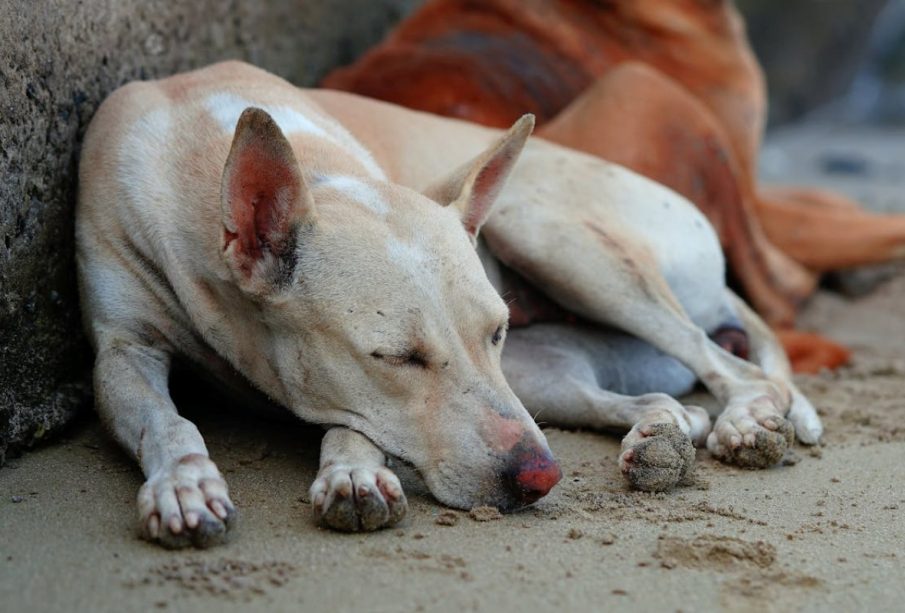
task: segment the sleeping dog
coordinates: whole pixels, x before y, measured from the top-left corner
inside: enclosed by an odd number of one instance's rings
[[[137,495],[142,535],[169,547],[214,545],[227,535],[235,513],[224,482],[194,425],[179,415],[166,388],[172,359],[185,357],[231,388],[252,388],[307,421],[326,425],[319,475],[310,489],[316,518],[341,530],[371,530],[396,523],[407,507],[399,481],[386,465],[387,454],[414,464],[437,500],[458,508],[489,504],[509,511],[544,497],[562,475],[527,407],[550,423],[628,429],[619,463],[632,485],[660,491],[690,478],[694,441],[704,442],[716,456],[748,466],[766,466],[778,460],[796,430],[803,441],[815,443],[821,432],[816,413],[791,383],[784,356],[756,315],[725,289],[719,243],[705,219],[681,196],[619,167],[547,143],[531,142],[516,165],[534,122],[524,116],[506,133],[421,114],[346,94],[302,90],[251,66],[233,61],[155,82],[137,82],[119,89],[101,106],[88,131],[81,161],[77,226],[78,264],[85,323],[96,350],[95,383],[98,412],[122,445],[137,458],[147,479]],[[726,407],[711,431],[708,415],[671,399],[700,379]],[[500,293],[522,297],[513,307],[516,328],[504,350],[509,312]],[[734,356],[748,351],[757,365]]]

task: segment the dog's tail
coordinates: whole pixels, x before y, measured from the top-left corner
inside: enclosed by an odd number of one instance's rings
[[[784,349],[773,332],[765,323],[743,300],[727,289],[727,300],[731,309],[738,318],[747,337],[747,359],[756,364],[772,379],[782,382],[789,387],[792,395],[792,404],[787,418],[793,423],[798,439],[805,444],[813,445],[818,443],[823,431],[822,425],[814,407],[795,385],[792,375],[792,367]]]

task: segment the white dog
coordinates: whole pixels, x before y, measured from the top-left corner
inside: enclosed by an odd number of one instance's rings
[[[631,483],[646,489],[665,489],[688,477],[693,456],[690,440],[704,440],[717,456],[753,467],[776,462],[792,438],[787,413],[805,443],[820,438],[820,420],[789,380],[788,366],[769,331],[723,284],[723,261],[713,231],[696,209],[676,195],[621,168],[543,142],[531,142],[492,216],[489,211],[531,130],[531,118],[522,118],[506,135],[335,92],[303,91],[254,67],[232,62],[154,82],[130,84],[114,93],[99,110],[87,134],[81,164],[77,231],[79,271],[86,325],[96,347],[95,387],[99,412],[123,446],[138,458],[147,478],[138,498],[143,535],[168,546],[213,544],[226,535],[234,512],[224,483],[194,425],[178,415],[166,388],[171,359],[183,356],[234,388],[249,384],[305,420],[326,425],[319,476],[310,490],[316,515],[331,527],[366,531],[398,522],[407,504],[398,480],[385,465],[386,453],[414,464],[438,500],[463,509],[483,503],[513,509],[545,496],[561,476],[542,435],[511,388],[547,423],[630,429],[620,461]],[[691,387],[699,377],[726,407],[711,433],[708,415],[669,398]],[[519,322],[501,356],[508,312],[497,291],[518,293]],[[742,349],[748,339],[755,365],[735,357],[710,340],[708,333],[727,346]],[[482,149],[484,153],[449,175],[448,169]],[[484,221],[482,259],[473,249]]]

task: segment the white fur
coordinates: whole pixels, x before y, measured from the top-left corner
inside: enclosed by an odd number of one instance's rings
[[[286,135],[306,134],[330,141],[343,147],[363,165],[372,177],[385,180],[385,174],[369,152],[338,124],[320,116],[317,122],[296,109],[288,106],[262,103],[247,99],[229,92],[218,92],[207,96],[203,104],[225,132],[232,133],[242,112],[249,107],[255,106],[266,111]]]
[[[76,227],[79,273],[86,324],[96,348],[95,385],[98,412],[123,447],[139,461],[148,481],[138,497],[142,535],[171,546],[219,543],[232,523],[233,506],[196,426],[179,414],[166,388],[171,362],[176,352],[209,371],[232,393],[248,385],[307,421],[331,426],[314,492],[319,519],[335,528],[368,530],[393,524],[405,513],[405,499],[395,476],[384,466],[387,453],[409,461],[421,471],[438,499],[465,509],[480,504],[511,507],[524,503],[524,491],[513,487],[507,475],[527,450],[557,471],[542,433],[506,383],[499,368],[499,349],[487,341],[505,305],[484,278],[458,210],[445,209],[420,192],[387,180],[367,149],[305,94],[280,79],[239,63],[224,63],[186,75],[129,85],[117,91],[98,110],[87,133],[82,154]],[[270,247],[295,244],[297,259],[275,249],[245,249],[239,236],[258,229],[256,202],[238,199],[222,207],[224,172],[241,182],[269,178],[246,175],[254,166],[227,162],[232,146],[258,165],[273,151],[298,163],[300,174],[276,175],[274,188],[299,195],[292,207],[274,207]],[[495,186],[474,181],[488,165],[512,167],[531,129],[527,118],[475,160],[464,175],[449,164],[443,181],[462,202],[476,203],[497,192],[507,172],[495,173]],[[400,354],[379,352],[381,339],[392,339],[390,350],[422,352],[424,363],[399,362]],[[238,125],[239,116],[251,106],[271,115]],[[436,322],[455,334],[425,334],[421,321]],[[350,496],[352,487],[369,489],[367,500]],[[350,513],[360,520],[342,524]],[[250,138],[234,138],[237,128]]]
[[[391,238],[385,245],[391,261],[401,269],[403,273],[417,286],[424,296],[429,297],[434,305],[439,305],[441,293],[438,284],[439,277],[436,270],[437,264],[434,259],[437,255],[430,255],[424,246],[414,242]]]
[[[333,140],[332,136],[326,130],[298,111],[289,107],[269,104],[261,104],[228,92],[219,92],[207,96],[204,101],[205,106],[225,132],[230,133],[234,132],[237,122],[243,111],[249,107],[256,106],[266,111],[279,126],[283,133],[288,135],[300,133],[304,133],[324,139]]]
[[[338,191],[346,198],[370,210],[379,216],[384,217],[390,212],[389,204],[376,188],[357,177],[345,175],[334,175],[319,178],[315,186],[321,189],[330,189]]]
[[[172,118],[168,108],[156,108],[142,115],[130,125],[117,150],[118,161],[116,178],[120,187],[128,197],[124,199],[124,205],[142,210],[155,211],[155,203],[172,201],[175,197],[172,185],[166,181],[161,181],[160,177],[166,174],[169,160],[159,154],[170,146],[172,125]],[[140,246],[147,252],[160,244],[159,234],[163,229],[151,223],[147,223],[141,236],[149,236],[150,240]],[[138,224],[147,217],[137,214],[134,219]]]

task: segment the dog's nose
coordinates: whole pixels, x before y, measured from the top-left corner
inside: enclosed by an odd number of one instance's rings
[[[510,495],[514,499],[516,507],[531,504],[546,495],[560,481],[562,474],[561,469],[549,450],[543,448],[525,449],[520,445],[507,471],[506,485]]]

